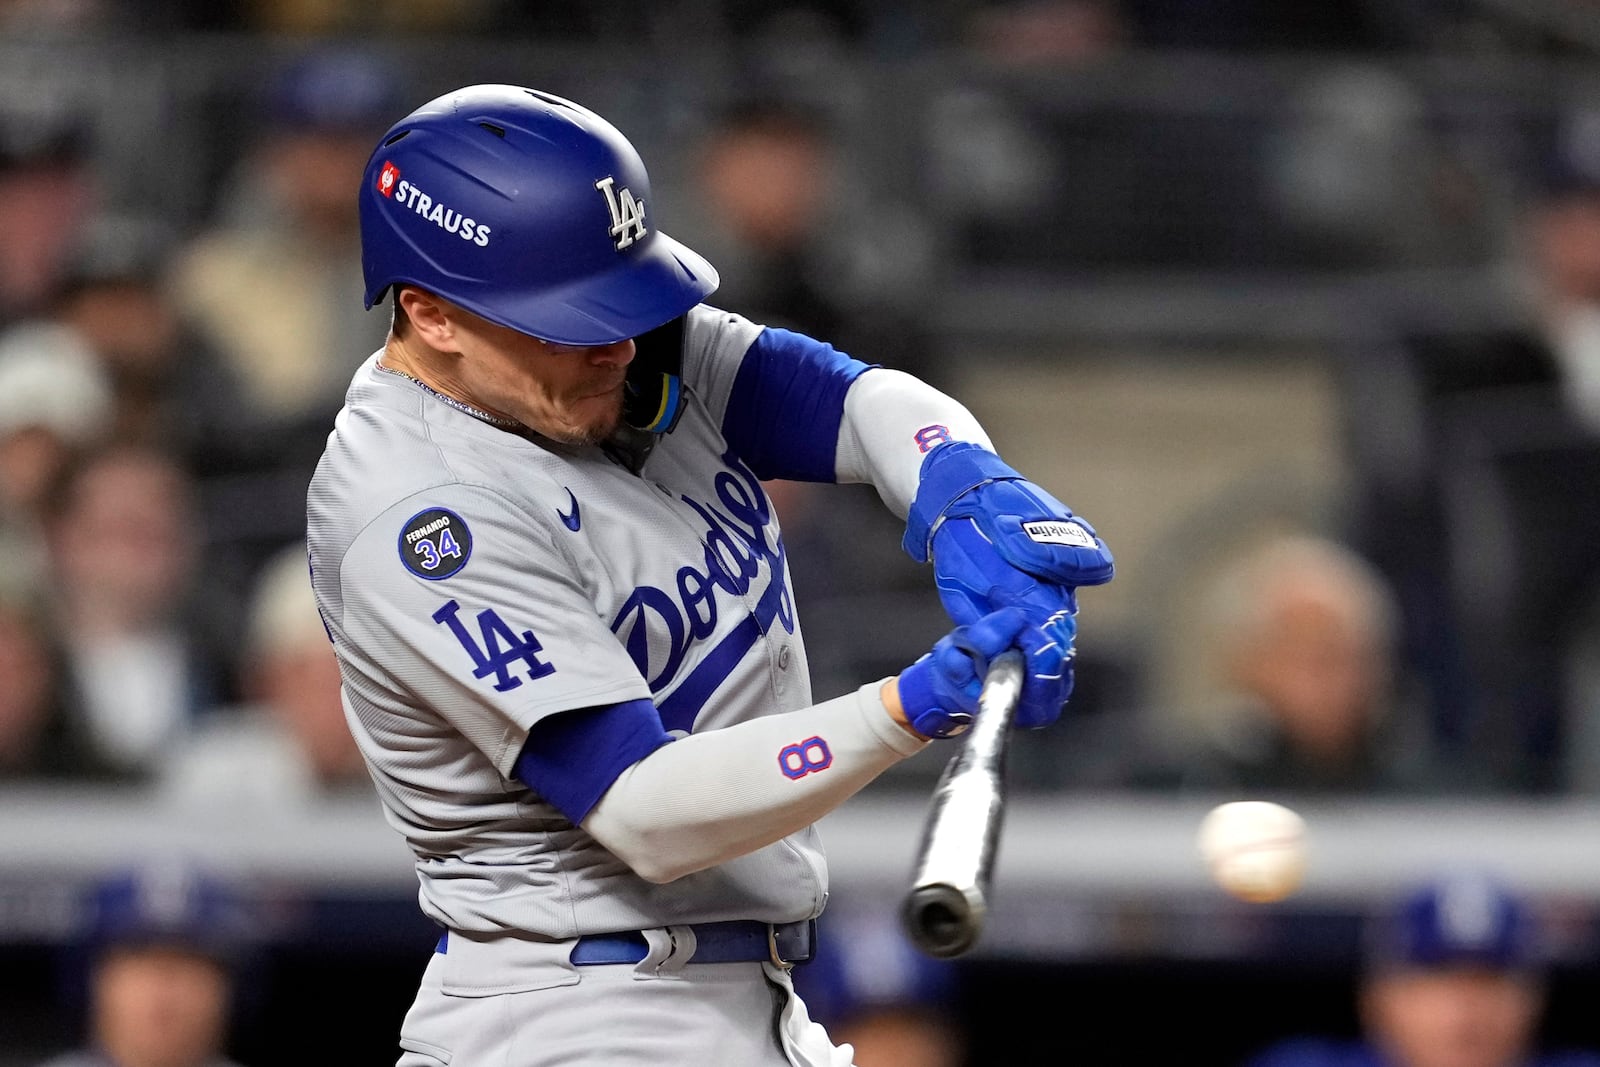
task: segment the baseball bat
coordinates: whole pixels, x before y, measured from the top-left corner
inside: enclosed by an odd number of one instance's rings
[[[988,889],[1005,809],[1004,778],[1006,752],[1023,679],[1023,661],[1020,651],[1009,650],[991,662],[980,694],[979,710],[959,752],[947,764],[933,792],[915,862],[912,883],[902,905],[901,918],[912,944],[928,955],[944,958],[962,955],[978,941],[986,916]]]

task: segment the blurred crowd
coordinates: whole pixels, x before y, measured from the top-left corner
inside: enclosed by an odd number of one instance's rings
[[[1438,4],[1324,4],[1313,24],[1274,16],[1272,4],[1072,1],[929,5],[800,4],[760,14],[740,3],[666,6],[751,49],[713,97],[632,113],[678,116],[653,133],[673,228],[721,267],[720,303],[760,321],[803,329],[871,361],[910,370],[961,395],[984,371],[940,302],[972,276],[1014,278],[1024,319],[1082,278],[1209,277],[1219,293],[1261,269],[1283,278],[1364,278],[1373,295],[1349,304],[1362,325],[1320,343],[1341,426],[1338,486],[1276,527],[1247,510],[1220,517],[1233,536],[1193,548],[1187,629],[1166,649],[1085,623],[1078,716],[1018,758],[1024,787],[1431,793],[1600,789],[1600,113],[1566,97],[1523,108],[1493,164],[1434,133],[1426,96],[1380,65],[1305,76],[1302,101],[1241,131],[1241,120],[1010,93],[976,81],[931,99],[917,129],[888,130],[847,91],[829,96],[766,56],[760,42],[780,29],[847,55],[957,44],[994,71],[1088,70],[1126,55],[1161,55],[1197,6],[1223,17],[1193,48],[1269,54],[1466,46],[1426,29],[1447,18]],[[0,95],[0,630],[0,759],[5,777],[137,781],[200,798],[228,751],[273,751],[236,773],[311,790],[360,782],[358,761],[342,742],[334,676],[294,569],[306,484],[350,373],[384,339],[386,315],[362,310],[353,188],[375,137],[413,102],[382,49],[318,37],[363,18],[359,4],[140,5],[14,1],[0,5],[0,45],[158,26],[288,33],[242,83],[176,52],[164,60],[202,106],[174,105],[174,144],[207,144],[179,203],[128,194],[104,105],[31,77]],[[775,484],[820,693],[897,669],[939,636],[938,611],[924,574],[896,552],[896,524],[867,493]],[[538,28],[554,41],[603,40],[615,26],[524,4],[397,5],[391,33]],[[1034,357],[1030,374],[1067,427],[1085,357],[1068,337]],[[1439,270],[1478,279],[1453,305],[1380,280]],[[1178,619],[1177,590],[1144,584],[1137,619]],[[1071,448],[1037,476],[1075,501]],[[1209,511],[1160,513],[1161,536],[1227,511],[1224,497]],[[881,184],[884,158],[904,150],[918,163],[907,184]],[[1509,30],[1478,48],[1560,53],[1555,39],[1522,42]],[[1153,536],[1086,509],[1115,547]],[[1267,368],[1259,338],[1238,343]],[[1185,685],[1158,686],[1181,663]]]
[[[92,116],[67,106],[0,113],[0,358],[0,535],[6,547],[0,574],[0,773],[7,779],[102,780],[144,784],[199,803],[288,802],[366,780],[342,721],[337,672],[309,592],[302,541],[305,487],[353,367],[381,343],[386,324],[362,310],[352,191],[377,127],[390,117],[392,85],[370,60],[343,58],[286,67],[258,100],[259,125],[223,199],[237,208],[190,234],[160,215],[128,216],[109,194],[113,177],[96,169]]]

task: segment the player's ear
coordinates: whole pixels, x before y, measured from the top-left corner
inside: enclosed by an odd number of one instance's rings
[[[400,316],[405,319],[420,338],[431,347],[443,351],[453,351],[454,332],[450,319],[450,313],[453,309],[444,301],[430,293],[411,286],[399,286],[394,297]]]

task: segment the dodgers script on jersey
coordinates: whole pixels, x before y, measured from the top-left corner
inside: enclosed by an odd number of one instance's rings
[[[422,909],[450,931],[485,935],[513,930],[553,942],[591,933],[743,918],[787,923],[820,913],[828,880],[814,831],[807,829],[742,857],[661,885],[646,882],[512,775],[531,725],[566,710],[651,698],[669,732],[685,735],[811,704],[808,675],[778,521],[756,475],[735,455],[719,429],[740,362],[762,327],[702,305],[686,321],[683,378],[689,401],[677,429],[662,437],[637,475],[598,447],[566,446],[497,429],[371,360],[357,373],[310,489],[308,533],[314,588],[342,664],[347,717],[371,770],[390,821],[416,852]],[[818,755],[800,750],[795,767]]]

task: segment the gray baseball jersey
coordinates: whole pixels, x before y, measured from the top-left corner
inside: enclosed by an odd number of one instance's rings
[[[371,771],[389,819],[416,851],[422,909],[442,925],[471,935],[521,930],[543,939],[727,919],[798,920],[820,913],[827,893],[826,867],[813,830],[807,829],[744,856],[665,884],[648,883],[516,778],[512,771],[532,725],[561,711],[651,698],[669,731],[696,732],[810,705],[808,674],[777,518],[756,476],[731,449],[721,427],[741,363],[762,328],[703,305],[686,320],[682,379],[688,402],[676,430],[661,437],[637,475],[600,447],[572,447],[504,432],[370,360],[356,375],[308,494],[308,540],[316,595],[342,666],[347,718]]]

